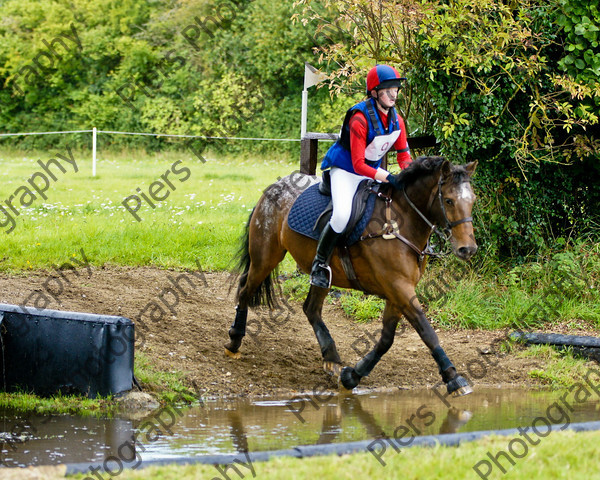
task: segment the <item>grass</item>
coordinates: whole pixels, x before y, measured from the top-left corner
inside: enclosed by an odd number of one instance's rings
[[[144,352],[136,352],[135,357],[135,373],[136,377],[141,384],[144,391],[153,393],[161,402],[168,403],[172,402],[175,398],[184,399],[189,402],[198,400],[196,393],[191,390],[184,380],[185,372],[180,371],[174,372],[169,372],[159,371],[154,368],[151,359]]]
[[[366,295],[360,292],[349,290],[339,297],[339,302],[340,306],[347,316],[354,319],[358,322],[365,323],[373,319],[378,319],[381,315],[385,305],[385,301],[378,297]]]
[[[25,186],[29,188],[28,179],[41,169],[37,161],[48,162],[57,152],[66,156],[66,151],[34,152],[26,155],[10,152],[0,153],[0,204],[10,213],[7,201],[18,191],[11,204],[18,206],[19,216],[12,214],[16,222],[14,230],[5,235],[0,247],[0,271],[17,272],[47,268],[54,264],[61,264],[82,248],[92,265],[114,264],[135,266],[151,265],[163,268],[196,268],[195,259],[207,270],[220,270],[229,268],[241,232],[250,212],[265,188],[279,177],[291,173],[296,167],[286,161],[260,159],[246,160],[209,158],[204,164],[189,152],[170,152],[148,155],[137,152],[103,155],[98,162],[97,177],[91,177],[90,152],[72,152],[79,169],[76,174],[70,165],[64,162],[66,174],[53,167],[57,180],[48,187],[45,200],[39,196],[34,200],[18,188]],[[136,213],[140,222],[123,206],[124,199],[136,194],[142,203]],[[161,197],[169,193],[164,201],[152,201],[149,195],[149,186],[159,180],[164,186],[158,193]],[[7,232],[10,228],[7,216],[0,211],[0,231]],[[160,177],[166,173],[174,188],[170,188]],[[142,192],[150,199],[155,207],[142,199]],[[127,202],[133,210],[137,205],[133,199]],[[22,197],[29,206],[20,206]]]
[[[548,345],[531,345],[517,354],[517,356],[527,358],[536,358],[544,361],[544,369],[535,369],[529,372],[530,376],[539,381],[542,385],[547,385],[554,389],[561,389],[568,388],[575,384],[584,382],[584,377],[590,367],[598,368],[598,366],[596,362],[586,360],[579,356],[574,354],[572,348],[568,348],[560,350]]]
[[[105,415],[114,413],[116,409],[116,405],[112,396],[102,397],[91,399],[84,396],[59,394],[48,397],[42,397],[26,392],[16,392],[10,393],[4,392],[0,392],[0,406],[19,412],[34,412],[38,414],[74,414],[86,416],[93,415]]]
[[[316,478],[323,480],[344,480],[385,478],[391,480],[442,479],[447,480],[473,478],[480,478],[472,467],[478,464],[482,473],[487,473],[486,466],[482,461],[489,459],[488,454],[496,455],[500,452],[510,452],[508,446],[512,438],[493,436],[456,447],[416,447],[401,449],[398,453],[389,446],[381,456],[384,466],[369,452],[340,456],[327,456],[298,459],[287,457],[274,458],[266,462],[256,462],[250,465],[242,458],[246,465],[235,464],[241,476],[231,467],[226,471],[231,478],[255,478],[259,480],[294,480]],[[597,457],[600,451],[600,432],[575,433],[570,431],[552,433],[544,438],[529,436],[537,445],[527,445],[527,454],[521,458],[513,458],[514,467],[506,457],[499,457],[499,461],[506,473],[490,462],[492,469],[487,479],[528,480],[532,478],[586,480],[598,477]],[[169,479],[190,480],[200,478],[223,478],[213,465],[178,466],[171,465],[133,470],[124,470],[119,476],[124,480],[146,479],[165,480]],[[520,456],[524,451],[521,444],[513,450]],[[85,475],[79,475],[75,478],[83,479]]]

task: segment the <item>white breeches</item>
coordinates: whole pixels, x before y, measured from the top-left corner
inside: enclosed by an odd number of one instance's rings
[[[351,215],[353,199],[359,184],[368,177],[358,175],[337,167],[332,167],[330,171],[332,199],[333,203],[333,210],[330,224],[333,230],[337,233],[342,233],[347,225]]]

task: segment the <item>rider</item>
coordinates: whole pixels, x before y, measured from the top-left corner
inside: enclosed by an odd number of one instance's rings
[[[380,166],[383,156],[393,147],[397,152],[397,161],[401,169],[413,162],[408,147],[404,121],[396,112],[394,107],[403,79],[395,69],[387,65],[377,65],[368,72],[366,83],[367,99],[350,108],[346,114],[339,139],[328,151],[321,165],[323,171],[329,170],[333,207],[332,217],[322,232],[318,243],[316,256],[312,264],[310,282],[314,286],[328,289],[331,285],[331,272],[329,261],[336,243],[346,227],[351,215],[352,200],[360,182],[367,177],[383,183],[390,183],[397,189],[403,188],[391,174]]]

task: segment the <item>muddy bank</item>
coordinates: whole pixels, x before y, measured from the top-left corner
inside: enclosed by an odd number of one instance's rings
[[[235,314],[233,292],[229,291],[230,275],[222,272],[179,272],[148,268],[107,267],[64,271],[62,276],[52,271],[23,276],[0,276],[0,302],[21,304],[27,299],[28,303],[55,309],[124,316],[135,320],[141,317],[146,327],[136,326],[139,336],[135,349],[145,353],[158,370],[183,372],[185,381],[199,390],[203,395],[215,396],[263,395],[337,387],[336,380],[323,372],[319,347],[299,302],[290,302],[279,311],[256,310],[249,313],[248,332],[241,349],[242,359],[234,360],[224,356],[223,344],[228,340],[227,332]],[[437,329],[442,345],[460,372],[469,373],[474,385],[509,385],[530,386],[535,384],[526,373],[530,370],[543,367],[540,360],[518,358],[512,354],[498,356],[494,352],[494,343],[502,340],[505,332]],[[435,385],[439,379],[437,368],[428,350],[411,327],[404,322],[399,328],[394,345],[359,387],[368,389],[419,388]],[[373,346],[378,336],[379,322],[360,324],[347,317],[334,301],[325,305],[324,318],[344,362],[352,365]],[[585,334],[590,332],[570,331]]]

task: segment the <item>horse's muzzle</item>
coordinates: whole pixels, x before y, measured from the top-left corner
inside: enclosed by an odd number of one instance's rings
[[[467,260],[471,258],[477,251],[478,247],[475,243],[474,245],[464,246],[459,247],[455,252],[456,256],[462,260]]]

